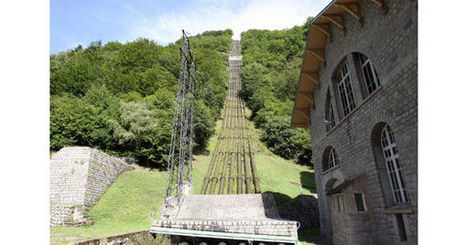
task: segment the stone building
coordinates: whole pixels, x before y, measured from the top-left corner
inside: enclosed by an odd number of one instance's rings
[[[312,144],[319,206],[321,234],[332,238],[334,244],[417,244],[418,201],[417,176],[417,1],[403,0],[334,0],[313,19],[310,26],[291,123],[291,127],[309,127]]]

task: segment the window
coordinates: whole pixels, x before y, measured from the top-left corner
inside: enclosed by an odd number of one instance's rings
[[[368,94],[370,94],[377,89],[380,85],[380,83],[375,69],[369,58],[362,54],[358,53],[357,52],[356,57],[357,59],[359,64],[366,87],[368,91]]]
[[[334,149],[330,146],[328,146],[324,152],[323,163],[323,171],[327,170],[336,166],[339,165],[339,161],[336,153]]]
[[[328,90],[326,98],[326,102],[325,119],[326,120],[325,122],[327,131],[331,130],[336,125],[333,108],[331,101],[330,93],[329,90]]]
[[[362,193],[355,193],[354,196],[355,196],[355,200],[358,213],[359,212],[363,212],[367,209],[365,209],[364,198]]]
[[[403,215],[401,214],[396,214],[396,220],[399,232],[400,240],[403,241],[407,241],[407,237],[406,228],[404,222]]]
[[[337,154],[335,152],[334,148],[332,148],[329,153],[328,164],[328,168],[331,168],[336,166],[340,163],[338,161]]]
[[[339,92],[343,108],[344,116],[346,115],[353,110],[356,106],[355,98],[353,90],[353,86],[349,70],[348,62],[346,60],[336,75],[336,79]]]
[[[407,202],[409,198],[408,193],[406,189],[405,183],[402,176],[402,168],[400,160],[398,154],[398,150],[395,141],[393,133],[388,124],[382,129],[381,140],[381,147],[390,181],[392,189],[393,196],[396,203],[403,203]]]
[[[338,212],[340,212],[345,211],[344,204],[344,198],[343,194],[336,194],[331,196],[331,199],[333,207],[333,211]]]

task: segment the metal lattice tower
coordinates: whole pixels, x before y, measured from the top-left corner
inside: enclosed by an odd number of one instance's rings
[[[191,193],[192,183],[192,161],[193,157],[192,153],[194,133],[193,126],[194,97],[195,93],[195,78],[196,70],[194,53],[191,51],[188,36],[183,30],[183,45],[180,49],[181,63],[176,100],[174,111],[174,116],[171,140],[171,145],[168,162],[168,175],[167,177],[165,203],[171,198],[179,201],[183,193],[187,194]]]

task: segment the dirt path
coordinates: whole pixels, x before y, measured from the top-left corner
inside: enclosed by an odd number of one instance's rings
[[[246,123],[245,104],[241,94],[241,82],[240,75],[241,71],[242,59],[240,48],[240,41],[233,40],[231,53],[229,57],[229,66],[230,76],[226,100],[222,114],[222,127],[219,133],[215,149],[212,155],[210,164],[203,183],[201,194],[232,194],[259,193],[261,192],[251,144],[251,137]]]

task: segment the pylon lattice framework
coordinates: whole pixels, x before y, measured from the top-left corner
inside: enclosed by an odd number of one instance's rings
[[[174,111],[174,116],[170,148],[168,162],[168,173],[166,187],[166,191],[165,202],[170,197],[176,197],[179,201],[183,192],[183,188],[188,186],[190,192],[191,191],[192,181],[192,165],[193,153],[192,155],[194,133],[193,126],[194,97],[195,93],[195,76],[196,72],[195,57],[194,53],[191,51],[188,36],[183,30],[183,47],[180,48],[181,63],[176,100]]]

